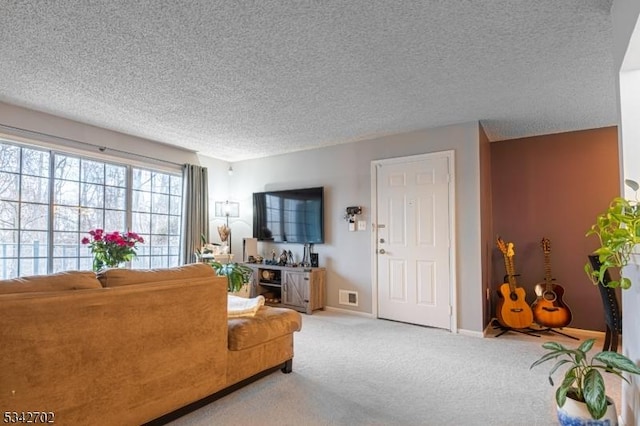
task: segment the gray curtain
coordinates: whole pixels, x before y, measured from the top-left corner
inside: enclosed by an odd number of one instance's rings
[[[207,168],[196,165],[186,164],[183,167],[183,219],[182,234],[183,236],[181,258],[181,264],[193,263],[197,260],[195,254],[196,249],[200,248],[202,244],[201,235],[204,234],[208,241],[209,234],[208,172]]]

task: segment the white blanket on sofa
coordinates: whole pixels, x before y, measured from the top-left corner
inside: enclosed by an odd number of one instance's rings
[[[228,318],[248,316],[254,316],[260,307],[264,305],[266,299],[261,295],[254,298],[245,298],[232,295],[228,295]]]

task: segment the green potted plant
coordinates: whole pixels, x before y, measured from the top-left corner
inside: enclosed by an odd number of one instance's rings
[[[585,235],[589,236],[595,235],[599,238],[600,246],[594,252],[599,258],[601,265],[596,271],[589,262],[585,266],[585,271],[594,284],[602,283],[605,272],[611,268],[619,272],[620,280],[610,280],[607,287],[627,289],[631,286],[631,279],[622,275],[622,270],[629,262],[637,244],[640,244],[640,204],[638,200],[637,193],[639,186],[637,182],[627,179],[624,183],[636,192],[636,200],[630,200],[620,197],[614,198],[607,210],[597,216],[596,222]]]
[[[215,261],[209,261],[208,264],[213,268],[217,275],[222,276],[226,276],[228,280],[228,292],[239,292],[250,282],[253,271],[251,268],[241,264],[235,263],[223,263]]]
[[[628,382],[627,378],[623,376],[623,372],[634,374],[640,374],[640,368],[628,358],[616,352],[610,351],[602,351],[589,358],[587,354],[593,347],[595,339],[587,339],[576,349],[569,349],[556,342],[547,342],[542,345],[548,352],[532,364],[530,369],[547,361],[560,359],[552,367],[549,374],[549,382],[554,387],[553,375],[559,368],[565,366],[569,368],[565,371],[563,380],[556,390],[555,397],[557,404],[558,419],[561,425],[578,424],[588,424],[578,422],[579,419],[587,420],[591,417],[590,425],[610,424],[617,425],[617,414],[612,400],[606,395],[605,384],[601,371],[616,375]],[[594,420],[603,419],[601,423]]]

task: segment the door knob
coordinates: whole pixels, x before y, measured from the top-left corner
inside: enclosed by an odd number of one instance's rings
[[[380,254],[384,254],[387,252],[383,249],[381,249],[377,252]]]

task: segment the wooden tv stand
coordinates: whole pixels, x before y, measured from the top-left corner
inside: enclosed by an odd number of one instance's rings
[[[273,265],[250,263],[243,264],[253,269],[251,288],[251,297],[264,296],[266,300],[266,304],[270,306],[285,307],[309,314],[318,309],[324,309],[326,292],[325,283],[325,268],[299,267]]]

